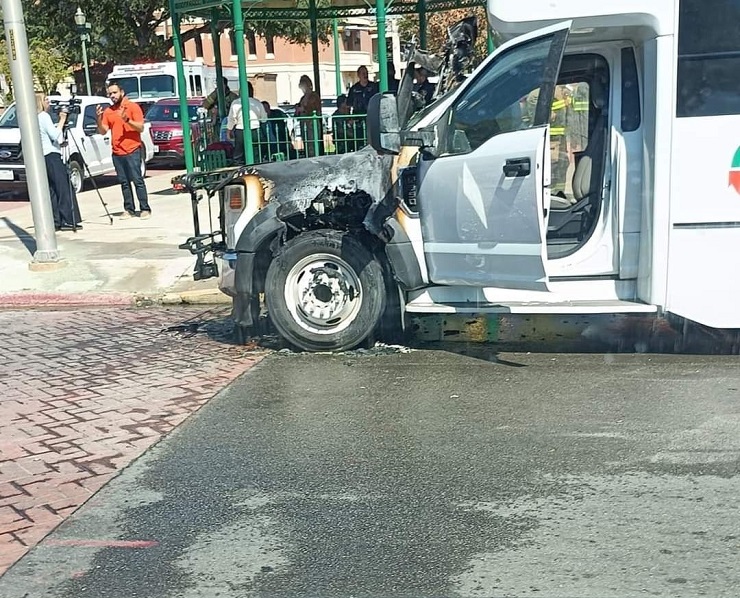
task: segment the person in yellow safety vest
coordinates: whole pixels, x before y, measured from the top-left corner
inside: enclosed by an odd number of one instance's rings
[[[589,85],[585,82],[580,82],[575,85],[572,91],[572,99],[571,108],[568,118],[568,141],[571,154],[584,151],[588,140],[589,91]]]
[[[558,85],[555,89],[554,99],[551,108],[550,132],[551,168],[551,184],[550,189],[552,193],[564,193],[566,186],[566,179],[569,163],[567,144],[568,109],[571,103],[571,96],[566,87]],[[528,124],[533,121],[539,96],[539,89],[535,89],[526,97],[523,121]]]
[[[569,163],[567,140],[568,118],[568,113],[571,102],[570,94],[565,86],[558,85],[555,89],[554,99],[552,105],[550,136],[551,160],[551,194],[564,193],[566,186],[566,179]]]

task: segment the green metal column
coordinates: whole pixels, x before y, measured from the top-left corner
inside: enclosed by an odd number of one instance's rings
[[[312,54],[314,91],[321,96],[321,88],[319,62],[318,33],[317,20],[317,12],[315,0],[309,0],[309,10],[310,34]]]
[[[216,83],[218,99],[219,119],[223,119],[226,115],[225,110],[225,96],[222,85],[219,84],[223,78],[223,68],[220,39],[220,33],[218,29],[218,11],[214,8],[211,12],[211,18],[210,23],[212,43],[214,54],[214,59],[217,77],[216,78]]]
[[[376,18],[377,28],[378,50],[378,59],[380,71],[380,83],[379,87],[381,93],[388,90],[387,48],[386,47],[386,9],[385,0],[376,0]]]
[[[254,155],[252,141],[252,132],[250,122],[250,116],[246,65],[247,61],[244,46],[244,19],[242,9],[241,0],[232,0],[232,11],[236,41],[239,77],[240,97],[242,107],[242,111],[244,131],[244,147],[246,162],[248,165],[254,163]]]
[[[180,15],[176,13],[174,5],[174,0],[169,0],[171,14],[173,27],[173,45],[175,53],[177,76],[177,83],[179,99],[181,120],[183,131],[184,156],[187,173],[194,171],[194,162],[187,97],[187,84],[183,64],[183,54],[181,41],[180,24]]]
[[[340,48],[339,44],[340,42],[338,32],[338,19],[334,18],[332,23],[333,33],[334,58],[335,64],[335,79],[336,93],[337,97],[343,93],[343,90],[340,61]]]
[[[489,55],[492,54],[495,48],[494,44],[492,31],[490,27],[487,27],[487,51]]]
[[[426,4],[425,0],[419,0],[418,4],[419,24],[419,39],[420,49],[427,49],[427,21]]]

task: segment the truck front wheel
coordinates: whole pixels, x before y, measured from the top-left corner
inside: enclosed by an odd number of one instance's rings
[[[72,159],[69,163],[68,170],[69,168],[69,176],[71,181],[72,187],[76,193],[80,193],[82,191],[84,184],[84,174],[83,169],[80,163],[76,159]]]
[[[267,273],[265,285],[265,298],[270,318],[278,332],[291,343],[307,351],[346,350],[356,347],[370,336],[379,324],[386,302],[386,288],[382,265],[376,256],[351,235],[333,230],[322,230],[301,234],[287,243],[272,262]]]

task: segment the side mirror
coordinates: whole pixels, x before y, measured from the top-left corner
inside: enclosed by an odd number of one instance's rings
[[[367,121],[368,142],[378,153],[391,154],[399,154],[401,145],[400,136],[400,129],[396,99],[393,94],[377,94],[370,99],[368,104]]]

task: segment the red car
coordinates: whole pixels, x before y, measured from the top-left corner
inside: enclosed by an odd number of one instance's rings
[[[176,98],[158,100],[146,113],[145,120],[151,124],[151,134],[155,149],[154,159],[171,159],[180,160],[184,159],[183,132],[180,113],[180,100]],[[198,141],[200,134],[200,125],[198,121],[198,109],[203,102],[203,98],[188,98],[188,107],[191,135],[194,146]]]

